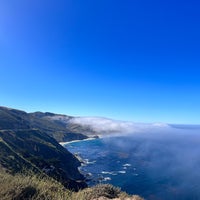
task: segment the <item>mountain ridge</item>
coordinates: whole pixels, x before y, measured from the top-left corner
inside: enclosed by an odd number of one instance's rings
[[[47,112],[45,113],[39,112],[31,113],[27,113],[23,111],[15,109],[13,109],[5,107],[0,107],[0,130],[5,130],[12,129],[10,130],[19,129],[37,129],[42,131],[46,133],[55,139],[59,142],[65,142],[73,140],[79,140],[88,138],[89,137],[83,134],[85,132],[92,132],[95,136],[95,132],[91,129],[85,126],[82,126],[78,124],[68,124],[64,123],[60,120],[54,120],[49,117],[56,116],[60,116],[58,117],[62,116],[57,114]],[[72,118],[72,117],[65,115],[65,118]]]
[[[74,190],[78,190],[87,186],[85,182],[85,177],[79,172],[78,168],[81,164],[74,155],[71,154],[66,148],[62,147],[50,133],[56,130],[55,125],[49,122],[49,127],[45,128],[46,121],[41,120],[34,118],[24,111],[2,107],[0,107],[0,166],[4,168],[11,173],[17,173],[26,169],[27,169],[35,173],[45,174],[55,179],[60,182],[66,187]],[[37,122],[39,123],[40,120],[40,125],[36,126]]]

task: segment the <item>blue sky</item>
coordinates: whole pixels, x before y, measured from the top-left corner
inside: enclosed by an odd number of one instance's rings
[[[139,122],[159,122],[199,124],[200,103],[200,14],[198,1],[162,1],[132,0],[116,1],[106,0],[96,1],[88,0],[84,1],[78,0],[36,0],[32,1],[22,0],[1,0],[0,6],[0,105],[31,111],[48,111],[79,116],[102,116]]]

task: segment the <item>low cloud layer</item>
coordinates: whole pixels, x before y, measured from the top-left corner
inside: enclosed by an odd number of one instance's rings
[[[153,124],[147,123],[137,123],[125,121],[114,120],[106,118],[96,117],[76,117],[70,120],[71,124],[72,123],[89,126],[90,127],[94,130],[102,134],[111,133],[138,133],[147,131],[152,131],[160,129],[167,129],[171,127],[167,124],[163,123],[151,123]]]
[[[137,178],[133,177],[130,182],[125,182],[121,187],[129,192],[134,192],[143,196],[147,199],[161,199],[165,200],[186,199],[200,199],[200,177],[199,173],[200,165],[200,125],[176,125],[160,123],[138,123],[114,120],[106,118],[92,117],[77,117],[69,120],[73,123],[88,126],[92,128],[102,135],[110,136],[116,133],[118,137],[103,137],[104,147],[101,151],[106,153],[96,155],[99,160],[103,159],[104,169],[109,170],[112,166],[112,162],[116,155],[116,160],[123,159],[123,163],[130,163],[132,167],[136,169]],[[101,156],[108,155],[107,158]],[[125,172],[122,176],[126,176]],[[128,137],[124,137],[125,134]]]
[[[128,155],[126,162],[133,164],[133,166],[137,168],[139,176],[139,182],[134,180],[126,184],[123,189],[130,188],[129,192],[133,191],[144,196],[147,199],[154,199],[150,196],[154,194],[155,199],[172,200],[179,199],[200,199],[200,176],[199,172],[200,166],[200,126],[181,126],[178,128],[171,127],[168,131],[157,131],[149,133],[133,134],[128,137],[111,138],[106,138],[106,143],[108,147],[112,147],[112,149],[120,149],[121,154]],[[145,190],[141,189],[145,184]]]

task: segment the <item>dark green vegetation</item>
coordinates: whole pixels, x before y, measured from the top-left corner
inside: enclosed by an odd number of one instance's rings
[[[0,107],[0,165],[12,173],[16,173],[21,171],[25,168],[41,174],[46,174],[51,177],[61,182],[65,186],[71,189],[77,190],[86,186],[83,175],[79,174],[78,167],[80,166],[80,162],[69,152],[63,147],[52,137],[50,137],[57,134],[53,132],[57,130],[61,132],[61,125],[57,125],[56,122],[44,119],[40,119],[34,116],[35,114],[28,114],[22,111]],[[83,139],[87,137],[78,133],[76,138]],[[68,133],[64,133],[64,127],[63,129],[63,134],[66,138]],[[75,138],[76,133],[71,133]],[[72,138],[70,134],[70,139]]]
[[[88,137],[83,133],[91,133],[95,136],[95,131],[91,129],[92,128],[86,126],[82,126],[78,124],[71,123],[70,120],[74,117],[63,115],[59,115],[51,113],[44,113],[40,112],[30,113],[26,113],[26,112],[14,109],[10,109],[5,107],[0,107],[0,130],[7,130],[32,129],[36,129],[46,133],[55,139],[59,142],[65,142],[73,140],[78,140],[85,139]]]
[[[18,172],[24,168],[30,168],[36,172],[42,172],[47,174],[52,177],[61,182],[66,186],[73,189],[79,189],[87,185],[83,183],[84,178],[77,169],[80,165],[79,161],[70,153],[66,149],[60,145],[52,138],[46,134],[41,132],[37,130],[18,130],[14,131],[8,130],[2,130],[0,133],[0,143],[1,147],[0,152],[0,162],[3,167],[10,170],[13,174],[14,173]]]

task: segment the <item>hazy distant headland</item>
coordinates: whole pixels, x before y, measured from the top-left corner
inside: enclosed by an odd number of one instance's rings
[[[103,117],[78,117],[66,115],[47,112],[40,112],[28,113],[15,109],[8,108],[4,107],[0,107],[0,129],[28,129],[26,128],[38,129],[44,131],[55,139],[59,142],[69,142],[69,141],[86,139],[90,137],[95,137],[110,136],[120,134],[120,136],[130,134],[160,132],[166,133],[170,130],[176,132],[180,130],[182,131],[188,129],[199,129],[200,125],[178,124],[171,124],[156,122],[158,123],[142,123],[127,121],[116,120]]]

